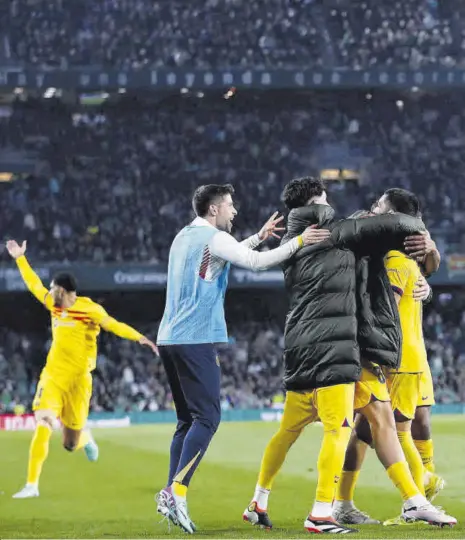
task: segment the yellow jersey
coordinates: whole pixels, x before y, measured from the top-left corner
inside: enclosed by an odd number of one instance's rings
[[[402,332],[402,340],[401,363],[398,372],[411,373],[418,373],[423,372],[427,364],[427,357],[422,328],[422,302],[413,299],[413,293],[416,283],[421,276],[421,272],[417,263],[412,259],[400,251],[389,251],[384,260],[389,280],[393,291],[401,297],[398,307]]]
[[[62,308],[55,305],[52,297],[30,265],[24,256],[18,258],[16,262],[23,278],[28,288],[41,303],[51,312],[52,342],[45,366],[47,373],[53,377],[67,380],[76,376],[88,373],[95,369],[97,353],[97,340],[101,327],[121,337],[135,341],[141,340],[142,335],[131,327],[110,317],[103,307],[93,301],[89,298],[77,296],[74,304],[68,308]]]
[[[68,373],[76,373],[89,372],[95,369],[97,353],[97,338],[100,332],[100,325],[108,316],[105,310],[89,298],[78,296],[72,307],[65,309],[54,306],[52,296],[46,295],[44,305],[51,311],[52,343],[47,359],[46,367],[48,372],[60,374],[64,371]]]

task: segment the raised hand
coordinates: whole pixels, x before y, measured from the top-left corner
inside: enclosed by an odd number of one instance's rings
[[[280,237],[276,232],[285,230],[285,227],[279,226],[282,222],[284,218],[283,216],[277,217],[279,213],[275,212],[267,221],[263,226],[259,232],[258,235],[261,241],[267,240],[268,238],[272,236],[279,239]]]
[[[10,255],[13,259],[16,259],[24,255],[26,251],[27,243],[25,240],[21,245],[21,246],[14,240],[10,240],[6,242],[6,247]]]

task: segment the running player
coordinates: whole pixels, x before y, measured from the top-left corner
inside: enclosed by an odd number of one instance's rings
[[[72,452],[83,448],[89,461],[97,461],[99,452],[98,447],[88,429],[84,429],[87,421],[92,390],[92,372],[96,366],[97,346],[96,340],[101,328],[123,338],[138,342],[149,347],[157,354],[157,348],[151,341],[129,326],[110,317],[102,307],[86,297],[76,296],[76,279],[69,273],[60,273],[54,277],[49,291],[45,288],[40,279],[30,266],[25,256],[26,241],[20,247],[16,241],[10,240],[6,245],[8,252],[15,260],[23,279],[31,293],[51,312],[52,330],[52,342],[45,366],[41,374],[33,404],[37,425],[30,447],[27,480],[26,486],[12,497],[21,499],[39,496],[39,480],[43,465],[48,455],[49,443],[55,419],[59,418],[63,426],[63,445],[66,450]]]

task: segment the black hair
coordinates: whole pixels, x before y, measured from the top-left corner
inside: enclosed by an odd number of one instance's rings
[[[195,191],[192,200],[192,206],[196,215],[200,217],[204,217],[207,215],[210,205],[229,194],[231,197],[234,193],[234,187],[230,184],[221,185],[215,184],[199,186]]]
[[[321,196],[325,190],[322,180],[314,177],[308,176],[291,180],[285,187],[282,195],[282,199],[284,203],[289,210],[301,207],[306,206],[310,199],[316,196]]]
[[[77,292],[77,282],[75,278],[72,274],[63,272],[56,274],[53,278],[53,283],[58,286],[63,288],[66,292]]]
[[[421,216],[419,200],[415,194],[407,190],[400,188],[391,188],[386,191],[385,195],[392,210],[415,217],[419,217]]]

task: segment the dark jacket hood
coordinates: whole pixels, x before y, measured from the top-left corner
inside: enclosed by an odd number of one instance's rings
[[[302,233],[308,226],[316,224],[321,227],[329,226],[329,225],[333,220],[335,212],[332,206],[316,204],[311,204],[311,205],[294,209],[289,214],[287,222],[287,232],[290,238],[296,236]]]

